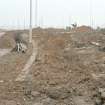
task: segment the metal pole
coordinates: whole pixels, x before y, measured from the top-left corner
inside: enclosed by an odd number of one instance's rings
[[[26,25],[25,22],[25,16],[24,18],[24,31],[26,27],[25,26]]]
[[[29,38],[29,42],[32,43],[32,0],[30,0],[30,27]]]
[[[36,0],[36,1],[35,5],[36,3],[35,10],[35,26],[37,29],[37,24],[38,12],[38,1]]]
[[[90,0],[90,25],[93,29],[94,26],[93,17],[93,2],[94,1]]]

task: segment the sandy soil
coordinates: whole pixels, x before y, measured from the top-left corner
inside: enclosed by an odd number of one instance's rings
[[[29,69],[28,75],[26,75],[24,81],[15,81],[17,77],[22,71],[27,63],[27,62],[32,54],[32,47],[30,47],[29,51],[25,54],[20,53],[12,52],[2,57],[4,58],[0,59],[0,105],[104,105],[104,96],[105,82],[104,84],[105,79],[104,74],[105,76],[105,54],[104,49],[105,39],[105,35],[100,32],[94,31],[89,32],[69,33],[62,33],[58,31],[53,32],[55,31],[41,30],[40,28],[40,31],[34,30],[33,33],[33,40],[38,42],[37,48],[38,52],[35,60],[32,65]],[[99,43],[99,46],[92,44],[92,42]],[[10,38],[10,42],[12,35],[8,36]],[[102,95],[100,92],[101,89]],[[4,47],[5,49],[5,46],[1,46]]]

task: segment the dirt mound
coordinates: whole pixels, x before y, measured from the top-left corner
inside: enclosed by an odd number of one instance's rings
[[[15,45],[15,41],[13,37],[14,33],[13,35],[13,32],[6,32],[0,39],[0,48],[13,48]]]
[[[0,39],[0,48],[14,48],[16,44],[16,41],[19,40],[21,41],[19,42],[22,42],[27,45],[28,43],[28,34],[27,33],[29,32],[19,31],[21,30],[17,31],[7,31]],[[16,40],[16,38],[17,38],[17,39]]]
[[[71,35],[63,35],[63,36],[58,34],[57,36],[49,36],[51,35],[44,37],[46,36],[40,37],[44,39],[42,40],[44,41],[40,42],[39,51],[40,53],[37,59],[35,64],[33,64],[31,72],[31,74],[33,78],[33,84],[34,84],[33,88],[38,91],[45,94],[49,97],[56,100],[59,103],[62,99],[62,105],[68,104],[75,105],[75,103],[77,103],[81,105],[81,102],[86,105],[94,105],[91,103],[94,103],[94,98],[93,96],[95,91],[96,93],[99,87],[104,87],[103,83],[101,82],[103,81],[102,79],[96,80],[93,78],[92,73],[99,73],[104,72],[103,66],[102,68],[103,63],[102,59],[104,58],[105,54],[102,52],[98,51],[98,48],[95,47],[88,44],[88,40],[86,43],[79,47],[72,45],[76,43],[73,42],[77,42],[77,45],[81,40],[81,44],[83,41],[84,43],[87,38],[97,42],[102,36],[101,34],[97,39],[95,36],[99,35],[95,33],[92,35],[84,34],[80,33],[78,35],[78,37],[77,38],[75,34]],[[96,65],[95,61],[100,62],[101,59],[101,64],[97,63]],[[78,101],[76,102],[75,98],[78,98]],[[37,85],[37,86],[35,85],[36,83]],[[63,91],[65,90],[66,92]],[[40,90],[39,88],[40,86]],[[60,94],[59,92],[60,90]]]
[[[72,29],[76,32],[89,32],[93,30],[91,27],[87,26],[79,26],[81,27],[77,27],[76,29]]]
[[[0,38],[0,48],[13,48],[15,44],[15,43],[14,39],[8,36],[2,36],[4,37]]]

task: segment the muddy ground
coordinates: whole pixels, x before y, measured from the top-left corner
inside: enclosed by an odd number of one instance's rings
[[[40,30],[42,29],[38,30],[33,30],[33,40],[38,42],[38,53],[36,58],[30,68],[29,73],[26,77],[24,81],[16,81],[16,79],[21,72],[24,67],[24,66],[32,53],[32,47],[29,47],[29,50],[24,54],[15,52],[11,52],[8,54],[0,58],[0,105],[104,105],[105,91],[105,56],[105,47],[104,49],[105,41],[105,35],[100,31],[80,32],[76,33],[61,33],[60,31],[56,30],[51,31],[45,30]],[[5,44],[0,45],[3,48],[7,47],[13,48],[11,41],[15,44],[13,37],[10,33],[7,32],[3,39],[7,39],[8,37],[9,44],[6,44],[10,46],[6,46]],[[1,39],[0,43],[2,43]]]

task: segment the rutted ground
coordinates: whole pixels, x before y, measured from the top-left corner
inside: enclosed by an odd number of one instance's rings
[[[0,61],[0,67],[3,69],[0,69],[0,80],[4,80],[5,82],[1,81],[0,84],[0,95],[1,105],[56,105],[96,105],[95,102],[100,101],[100,105],[104,105],[104,101],[100,99],[105,99],[104,90],[105,86],[104,82],[105,78],[104,79],[105,69],[105,54],[104,50],[105,38],[104,34],[99,32],[81,33],[67,33],[53,32],[51,31],[49,32],[45,30],[34,31],[33,37],[35,39],[33,40],[38,42],[38,53],[35,60],[30,68],[27,77],[25,74],[25,78],[24,81],[15,81],[15,80],[20,73],[32,53],[32,49],[25,54],[10,53],[3,57],[2,61]],[[92,43],[99,43],[100,46],[97,46]],[[37,37],[36,35],[37,32]]]
[[[35,41],[33,39],[32,44],[33,47],[32,54],[24,67],[24,68],[16,79],[16,81],[25,81],[25,80],[29,74],[30,70],[30,69],[32,65],[36,59],[37,53],[38,53],[37,50],[37,43],[33,42]]]

